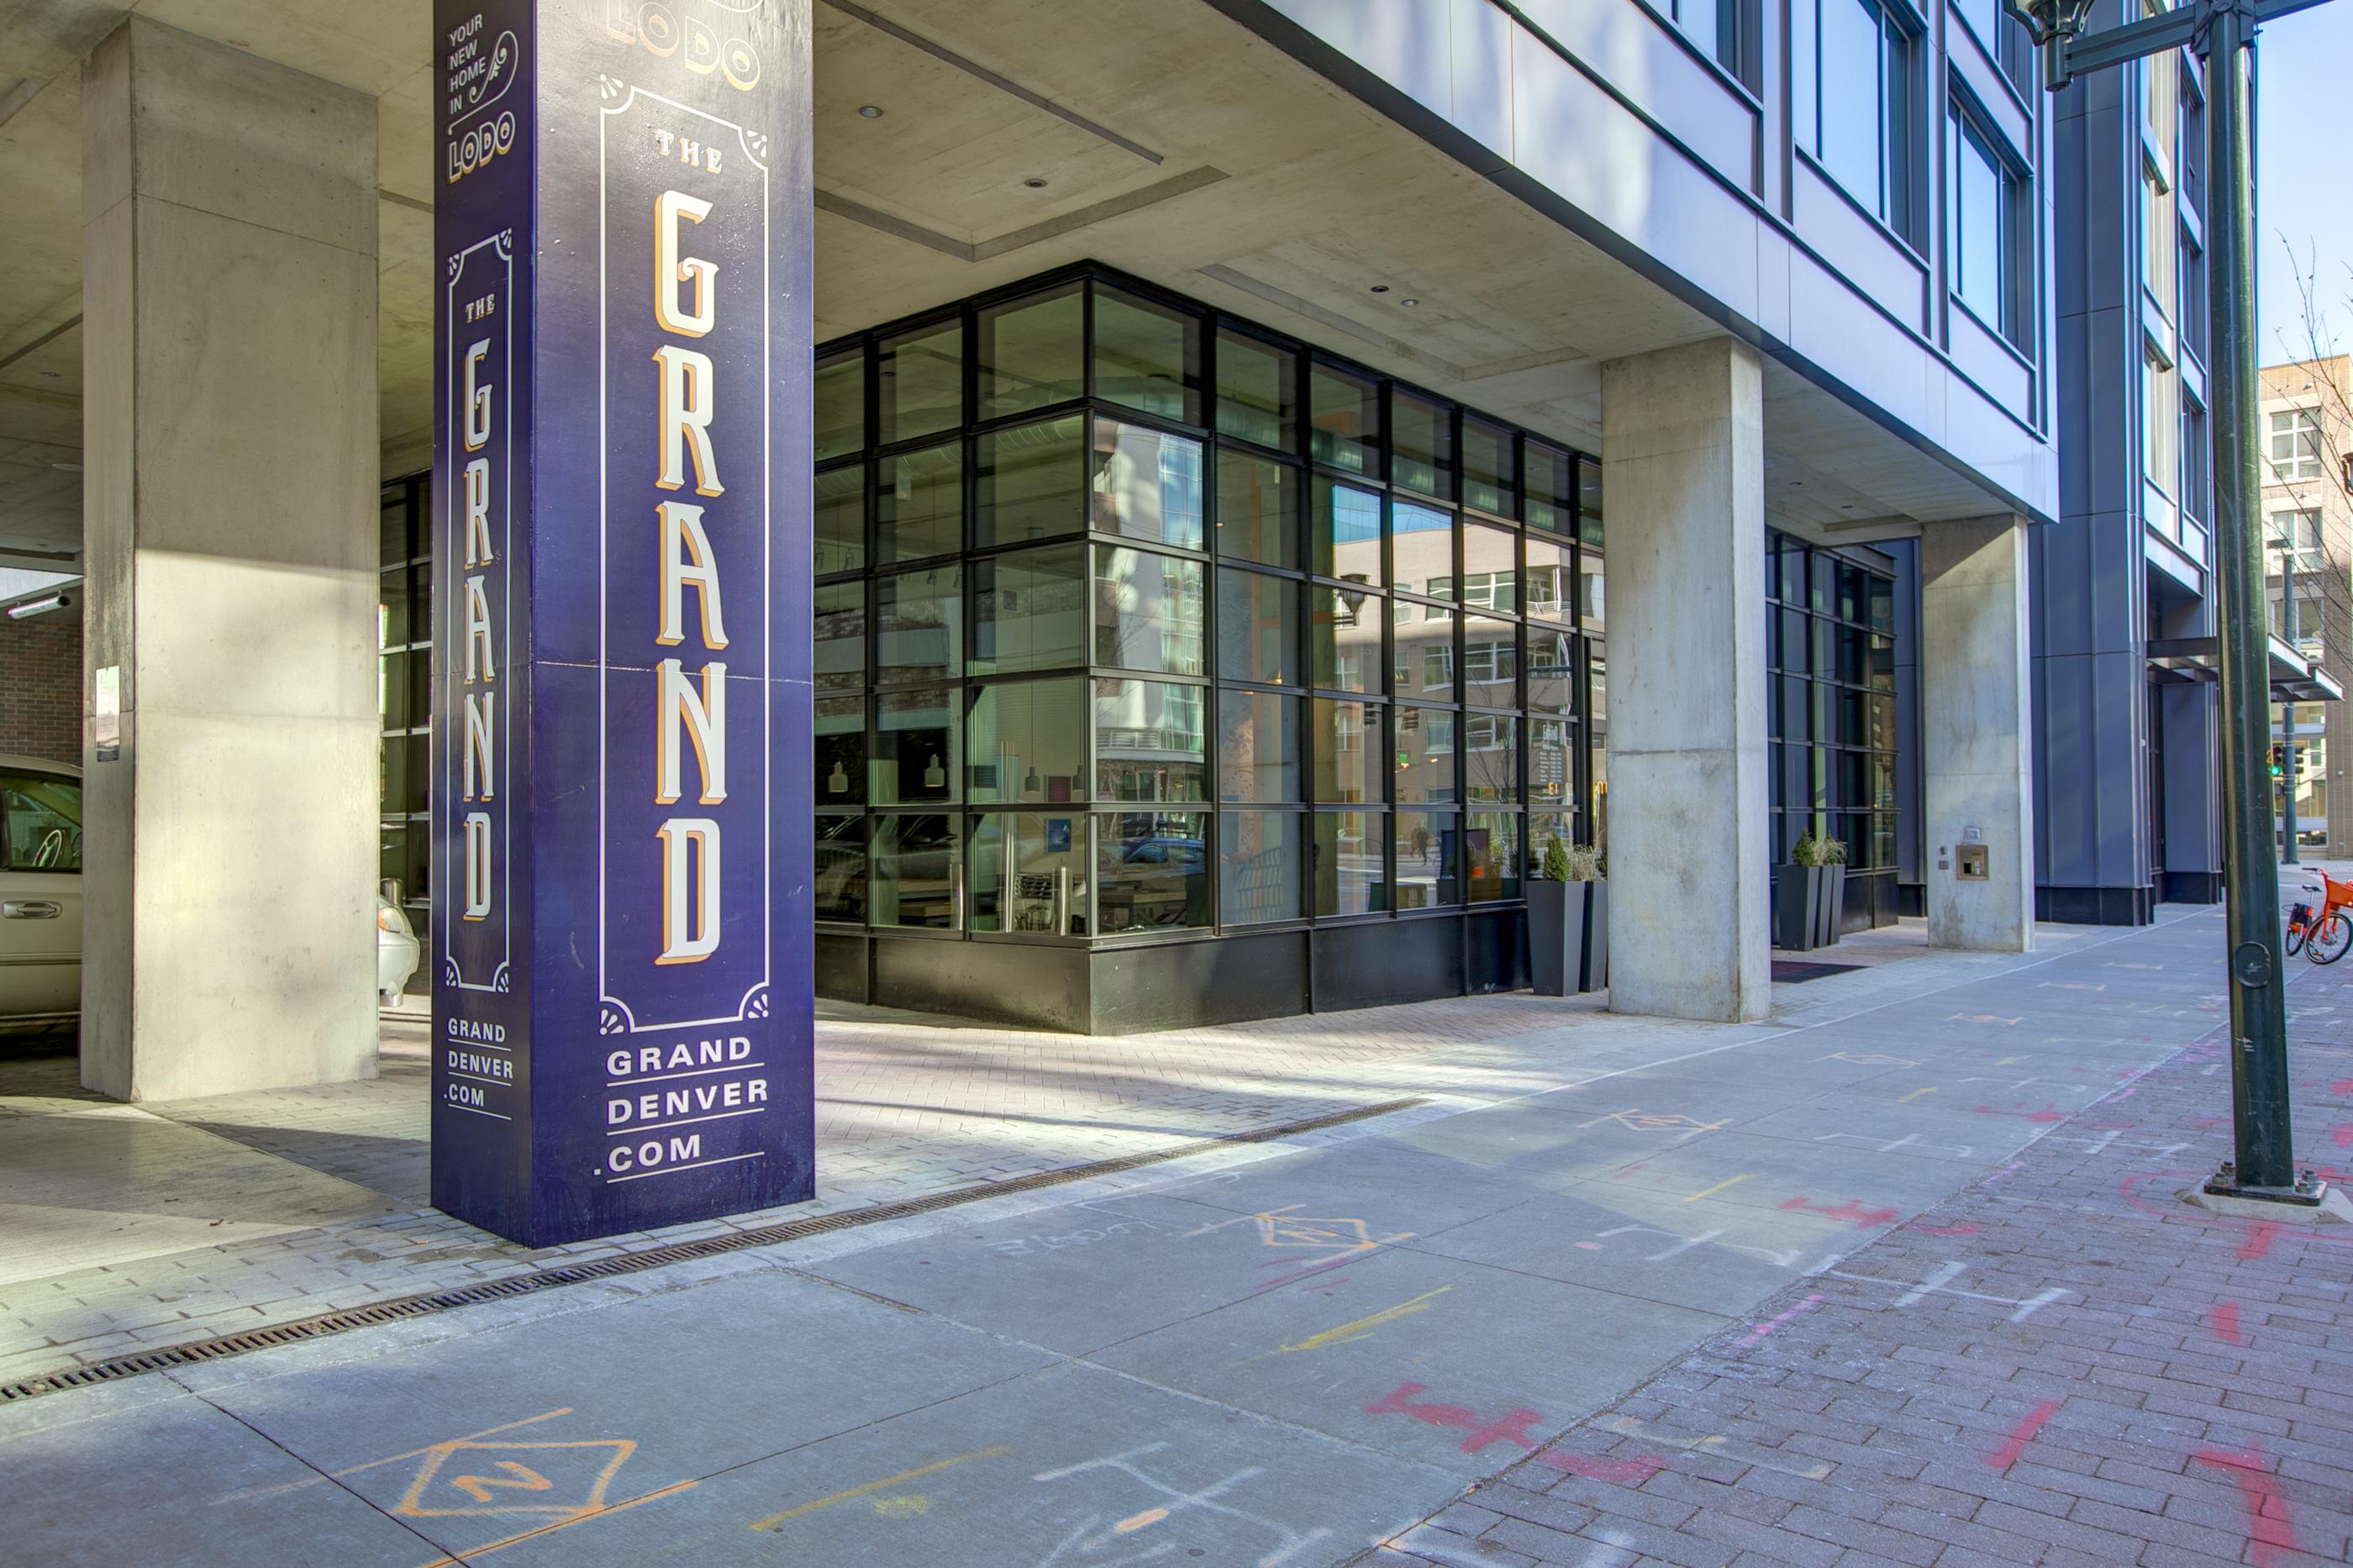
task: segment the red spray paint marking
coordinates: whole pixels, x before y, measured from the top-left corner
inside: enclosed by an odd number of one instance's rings
[[[1438,1402],[1415,1403],[1415,1396],[1425,1392],[1425,1385],[1406,1382],[1379,1400],[1364,1407],[1367,1414],[1400,1414],[1429,1426],[1463,1428],[1467,1435],[1459,1446],[1463,1452],[1476,1454],[1495,1442],[1506,1442],[1529,1452],[1537,1448],[1528,1428],[1543,1417],[1533,1410],[1514,1406],[1494,1420],[1482,1423],[1469,1408]],[[1603,1480],[1630,1482],[1637,1485],[1666,1468],[1664,1461],[1651,1457],[1614,1459],[1559,1451],[1535,1453],[1536,1461],[1567,1473]]]
[[[1866,1209],[1852,1198],[1837,1205],[1818,1205],[1807,1197],[1793,1197],[1778,1205],[1785,1211],[1803,1211],[1837,1220],[1850,1221],[1863,1228],[1892,1224],[1901,1218],[1900,1211],[1893,1208]]]
[[[2332,1130],[2331,1135],[2332,1141],[2337,1147],[2345,1148],[2353,1147],[2353,1121],[2339,1124]]]
[[[2353,1077],[2335,1081],[2330,1087],[2330,1093],[2341,1096],[2353,1096]]]
[[[2255,1223],[2239,1249],[2238,1258],[2242,1260],[2254,1260],[2265,1256],[2281,1227],[2277,1222],[2263,1221]]]
[[[1628,1482],[1638,1486],[1666,1468],[1664,1461],[1646,1456],[1627,1459],[1602,1458],[1562,1450],[1548,1450],[1534,1455],[1535,1461],[1570,1474],[1611,1482]]]
[[[1936,1236],[1956,1237],[1980,1234],[1982,1227],[1974,1224],[1963,1224],[1956,1226],[1920,1226],[1915,1227],[1919,1234]]]
[[[1981,1105],[1971,1109],[1977,1113],[1991,1115],[2015,1115],[2030,1122],[2040,1123],[2052,1123],[2065,1121],[2067,1113],[2047,1104],[2041,1111],[2023,1112]]]
[[[1744,1349],[1759,1342],[1799,1314],[1810,1309],[1824,1299],[1819,1294],[1812,1294],[1776,1317],[1755,1327],[1736,1343],[1736,1348]]]
[[[2211,1308],[2209,1313],[2210,1328],[2216,1337],[2227,1343],[2237,1344],[2242,1342],[2239,1321],[2239,1305],[2234,1302],[2218,1304]]]
[[[2280,1552],[2299,1551],[2287,1502],[2259,1447],[2251,1448],[2243,1454],[2228,1450],[2200,1449],[2193,1456],[2199,1463],[2229,1470],[2239,1486],[2247,1510],[2249,1534],[2254,1545],[2253,1562],[2260,1566],[2274,1562]]]
[[[1984,1456],[1984,1463],[1997,1470],[2005,1470],[2018,1459],[2035,1436],[2061,1406],[2058,1401],[2044,1401],[2020,1421],[2001,1446]]]

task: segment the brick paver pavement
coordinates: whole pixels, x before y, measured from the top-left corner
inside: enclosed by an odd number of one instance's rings
[[[2179,1200],[2231,1152],[2228,1070],[2219,1038],[2208,1038],[2057,1125],[2011,1163],[1767,1305],[1757,1315],[1423,1523],[1356,1560],[1365,1567],[1680,1564],[1699,1568],[1773,1564],[2141,1564],[2160,1568],[2347,1563],[2353,1521],[2353,1226],[2294,1226],[2214,1216]],[[2353,1142],[2353,973],[2294,965],[2290,994],[2298,1152],[2331,1181],[2348,1182]]]

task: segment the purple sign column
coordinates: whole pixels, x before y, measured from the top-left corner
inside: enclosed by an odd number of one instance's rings
[[[809,563],[811,200],[808,0],[441,0],[435,10],[442,88],[434,605],[432,1190],[436,1206],[512,1239],[538,1247],[803,1200],[813,1194]]]

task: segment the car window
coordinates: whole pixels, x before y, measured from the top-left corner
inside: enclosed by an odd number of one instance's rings
[[[81,788],[78,781],[56,775],[11,771],[0,773],[0,814],[5,814],[5,854],[0,859],[9,869],[79,872],[82,858]]]

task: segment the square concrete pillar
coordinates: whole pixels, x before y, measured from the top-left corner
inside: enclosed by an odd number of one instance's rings
[[[1605,363],[1602,370],[1604,484],[1608,508],[1610,618],[1610,991],[1612,1010],[1711,1021],[1758,1020],[1770,1012],[1764,557],[1765,535],[1761,361],[1748,346],[1725,337]]]
[[[367,97],[134,16],[93,51],[83,78],[87,690],[120,689],[120,755],[91,750],[87,767],[82,1073],[88,1087],[124,1099],[164,1099],[364,1078],[375,1071],[375,828],[379,796],[375,652],[378,589],[375,104]]]
[[[1920,668],[1929,938],[1933,945],[1978,951],[2025,952],[2033,946],[2033,798],[2027,528],[2019,519],[2004,516],[1926,525],[1921,541],[1922,610]]]

